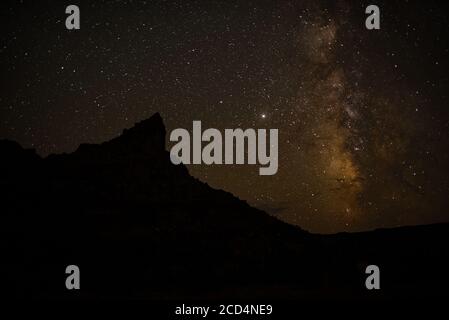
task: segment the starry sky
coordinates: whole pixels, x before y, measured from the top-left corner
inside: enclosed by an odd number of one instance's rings
[[[1,1],[0,61],[2,93],[0,97],[0,137],[15,140],[42,155],[74,151],[81,142],[98,143],[118,136],[123,130],[157,112],[161,113],[169,132],[177,127],[191,129],[193,120],[201,120],[203,128],[279,128],[279,170],[275,176],[259,176],[257,165],[189,165],[190,173],[216,188],[224,189],[283,220],[314,232],[327,233],[449,221],[449,140],[448,77],[449,33],[445,5],[439,1],[376,1],[381,13],[381,30],[366,30],[365,25],[367,1],[267,1],[183,1]],[[81,29],[69,31],[65,27],[65,7],[71,4],[79,5],[81,13]]]

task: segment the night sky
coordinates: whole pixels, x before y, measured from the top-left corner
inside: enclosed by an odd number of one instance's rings
[[[82,143],[98,143],[118,136],[123,130],[160,111],[169,132],[177,127],[191,129],[193,120],[202,120],[202,128],[279,128],[279,170],[275,176],[259,176],[258,165],[189,165],[189,172],[214,187],[226,190],[281,219],[314,232],[356,231],[377,228],[448,221],[449,187],[449,81],[448,76],[449,36],[448,11],[440,1],[375,1],[381,12],[381,30],[365,29],[365,7],[373,2],[339,1],[147,1],[5,1],[1,3],[0,61],[2,93],[0,97],[0,137],[14,140],[44,156],[51,153],[72,152]],[[71,4],[79,5],[81,13],[81,30],[65,29],[65,7]]]

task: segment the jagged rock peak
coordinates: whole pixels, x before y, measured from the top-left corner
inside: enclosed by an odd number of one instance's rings
[[[162,118],[159,113],[155,113],[149,118],[141,121],[137,123],[132,127],[128,129],[124,129],[121,135],[109,141],[104,142],[99,145],[95,144],[81,144],[75,153],[79,156],[86,157],[89,159],[116,156],[157,155],[164,156],[165,146],[165,140],[166,130]]]
[[[124,130],[122,135],[118,138],[128,141],[132,140],[134,144],[136,143],[143,147],[151,145],[151,147],[157,150],[165,149],[165,143],[166,129],[161,115],[157,112],[149,118],[141,121],[135,124],[132,128]]]

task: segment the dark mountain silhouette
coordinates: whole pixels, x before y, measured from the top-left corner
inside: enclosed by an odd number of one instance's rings
[[[2,265],[4,269],[2,286],[9,296],[25,298],[89,299],[102,298],[145,298],[157,300],[199,298],[245,298],[306,299],[337,298],[376,299],[400,297],[442,296],[448,284],[448,224],[401,228],[353,234],[315,235],[277,219],[224,191],[215,189],[189,175],[185,166],[172,164],[165,148],[165,127],[159,114],[155,114],[112,140],[98,145],[84,144],[71,154],[51,155],[44,158],[12,141],[0,140]],[[365,266],[376,263],[381,269],[381,290],[376,292],[365,290]],[[81,272],[81,290],[71,292],[65,288],[65,267],[71,264],[79,265]]]

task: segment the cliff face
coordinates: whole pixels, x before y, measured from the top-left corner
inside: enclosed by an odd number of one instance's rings
[[[12,261],[26,262],[15,267],[38,266],[42,273],[30,277],[29,281],[12,284],[21,292],[31,292],[37,296],[59,294],[58,274],[69,264],[83,265],[82,270],[93,279],[84,282],[86,286],[85,294],[98,295],[147,294],[151,296],[155,287],[193,281],[204,286],[215,280],[222,283],[232,279],[238,282],[256,281],[261,271],[267,279],[272,276],[266,271],[280,263],[274,258],[283,250],[301,250],[288,242],[290,238],[295,242],[307,237],[308,233],[280,221],[238,199],[229,193],[212,188],[189,175],[185,166],[172,164],[165,148],[165,128],[159,113],[150,118],[139,123],[116,138],[98,145],[83,144],[72,154],[52,155],[42,160],[33,150],[24,150],[18,144],[8,141],[0,141],[0,148],[4,154],[2,166],[6,178],[2,182],[2,194],[6,194],[3,213],[5,238],[8,242],[7,249]],[[39,292],[34,292],[36,287],[42,288]]]
[[[162,299],[197,297],[207,298],[234,297],[317,298],[368,297],[364,284],[366,264],[374,263],[386,270],[388,281],[382,294],[388,298],[403,291],[410,295],[423,291],[440,294],[428,280],[447,284],[448,225],[409,228],[351,235],[317,236],[282,222],[236,198],[230,193],[213,189],[191,176],[183,165],[173,165],[165,148],[165,127],[158,113],[112,140],[98,145],[82,145],[72,154],[52,155],[42,160],[33,150],[25,150],[15,142],[0,140],[0,164],[2,205],[1,216],[1,249],[4,254],[2,266],[6,271],[3,285],[13,296],[40,298],[103,298],[114,297]],[[71,264],[79,265],[81,271],[82,289],[76,292],[65,290],[65,267]]]
[[[59,193],[58,197],[70,197],[69,201],[81,212],[89,211],[94,215],[98,213],[94,208],[107,208],[108,214],[115,214],[125,220],[133,216],[158,220],[158,228],[171,228],[188,229],[195,228],[195,223],[199,224],[211,231],[215,229],[219,230],[274,227],[300,230],[281,222],[261,211],[252,208],[229,193],[211,188],[206,184],[190,176],[184,165],[173,165],[170,160],[169,152],[165,150],[165,139],[166,131],[161,116],[157,113],[150,118],[136,124],[133,128],[124,130],[121,136],[98,145],[83,144],[71,155],[54,155],[43,160],[42,169],[50,179],[45,179],[51,191]],[[168,224],[168,219],[174,223]]]

